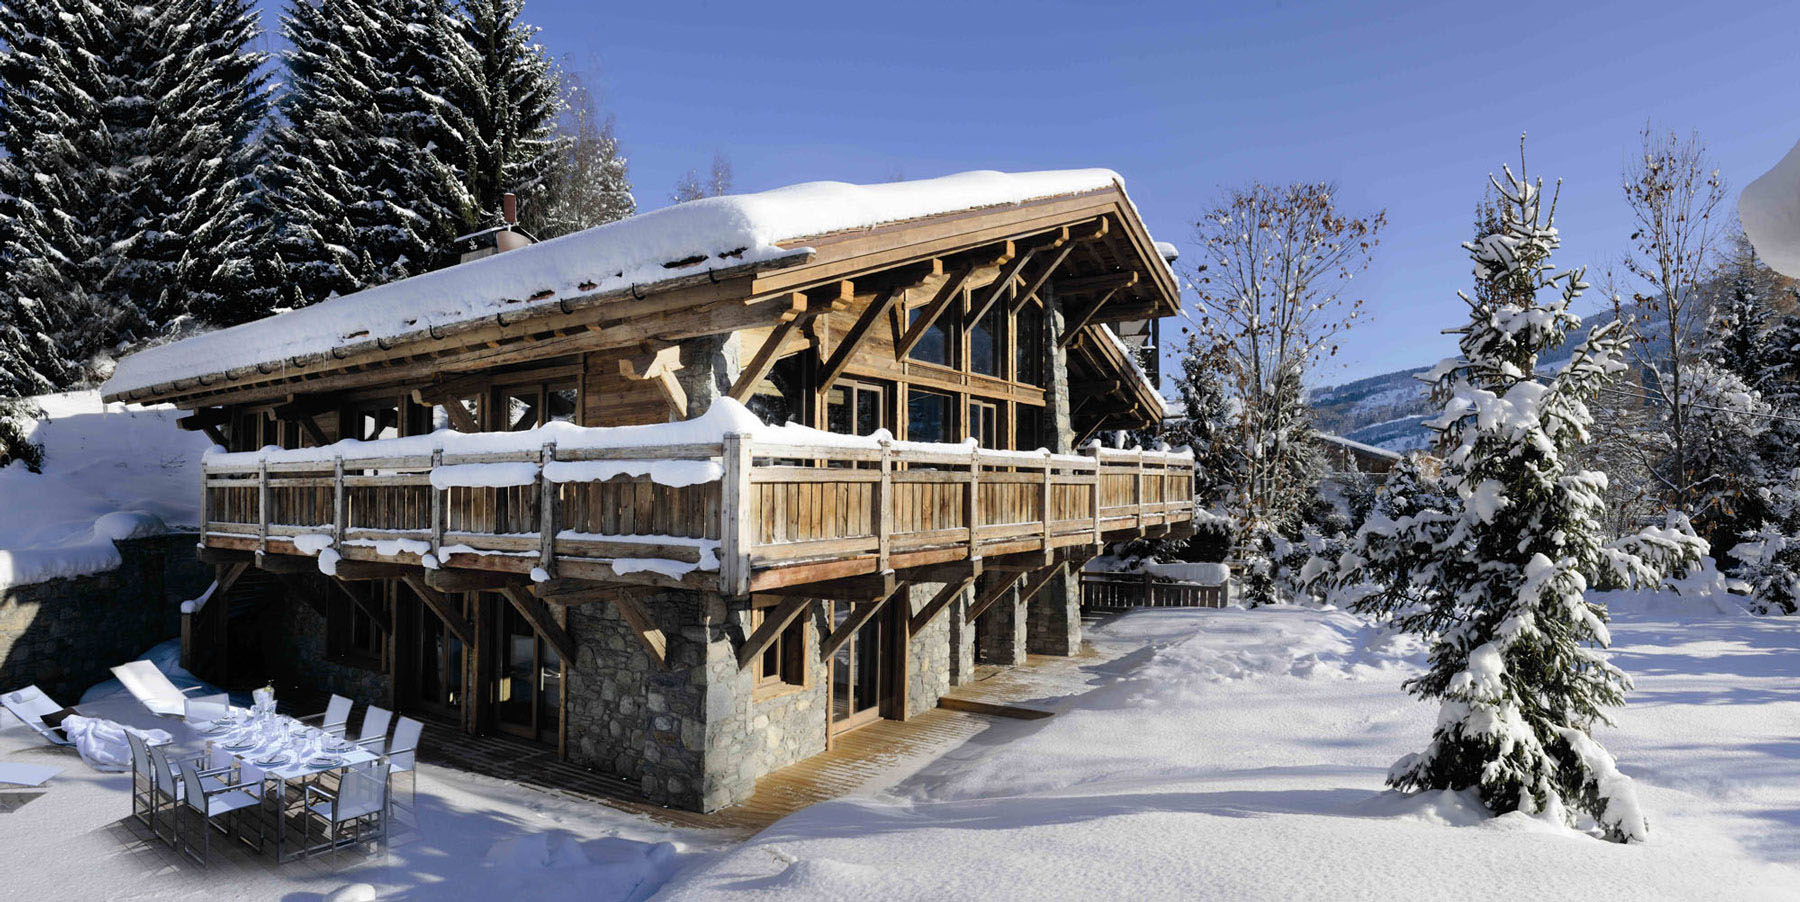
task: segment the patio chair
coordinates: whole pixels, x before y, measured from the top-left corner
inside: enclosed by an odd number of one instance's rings
[[[131,751],[132,791],[132,815],[156,834],[155,816],[159,807],[156,786],[155,774],[148,747],[141,736],[128,730],[125,735]]]
[[[262,804],[261,782],[231,782],[213,786],[207,786],[205,773],[197,768],[192,760],[184,758],[180,763],[181,772],[182,802],[187,814],[199,821],[199,829],[202,835],[201,854],[195,857],[191,838],[177,844],[183,851],[203,866],[207,866],[210,855],[210,835],[216,827],[213,821]],[[177,813],[177,835],[181,833]],[[259,843],[267,837],[263,834],[259,834]]]
[[[335,792],[325,790],[315,783],[306,784],[303,799],[305,819],[302,832],[303,854],[307,856],[355,844],[370,842],[372,853],[386,837],[387,786],[388,776],[385,762],[379,759],[352,766],[342,772]],[[323,826],[326,842],[316,845],[306,845],[315,820]],[[354,834],[346,841],[342,835],[346,830]]]
[[[327,734],[341,737],[347,733],[347,723],[353,704],[351,699],[333,693],[329,699],[327,709],[321,713],[297,718],[304,723],[318,722],[317,727]]]
[[[359,736],[354,743],[378,754],[384,753],[386,747],[387,731],[392,718],[392,712],[376,706],[370,706],[365,713]]]
[[[0,695],[0,705],[49,742],[61,746],[72,746],[73,742],[62,735],[61,731],[48,726],[44,721],[44,717],[64,710],[63,706],[52,700],[33,684],[13,692]]]
[[[161,716],[180,716],[185,713],[187,700],[184,691],[178,688],[159,670],[149,660],[139,660],[110,668],[127,691],[150,711]]]
[[[416,754],[423,728],[421,721],[402,716],[398,718],[394,730],[392,741],[385,757],[388,763],[390,783],[394,775],[405,772],[409,777],[409,802],[416,806]]]
[[[149,762],[152,776],[150,825],[154,836],[164,838],[160,830],[155,826],[161,812],[166,809],[172,818],[169,835],[166,840],[174,846],[179,838],[179,806],[186,790],[186,770],[193,769],[201,782],[202,792],[228,784],[230,780],[220,779],[234,771],[233,767],[199,769],[199,762],[195,758],[183,757],[172,766],[164,748],[145,745],[146,756]]]
[[[229,695],[222,693],[213,695],[184,698],[184,720],[190,724],[207,724],[225,717],[230,713]]]

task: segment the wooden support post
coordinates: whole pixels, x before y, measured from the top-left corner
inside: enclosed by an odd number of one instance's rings
[[[1136,456],[1136,462],[1134,495],[1137,529],[1141,534],[1145,525],[1145,472],[1142,448],[1138,448]]]
[[[333,527],[332,531],[333,547],[341,554],[343,549],[347,523],[347,517],[344,461],[342,455],[334,455],[333,498]]]
[[[1085,451],[1092,457],[1093,474],[1089,493],[1092,519],[1092,543],[1097,546],[1102,544],[1102,529],[1101,506],[1102,499],[1101,484],[1101,475],[1102,469],[1100,461],[1098,448],[1090,447]]]
[[[738,653],[738,662],[741,669],[757,659],[793,621],[813,604],[813,598],[793,597],[765,613],[762,625],[748,637]]]
[[[1001,295],[1014,288],[1014,284],[1022,271],[1040,249],[1034,247],[1026,250],[1003,267],[997,278],[984,289],[970,305],[967,321],[978,322]],[[909,331],[908,338],[913,336]]]
[[[895,500],[893,481],[893,452],[890,439],[879,440],[879,481],[874,484],[877,549],[877,573],[887,573],[892,569],[890,564],[893,524],[893,507]]]
[[[266,552],[268,547],[270,497],[269,493],[267,460],[259,461],[257,486],[258,492],[258,525],[259,551]]]
[[[465,664],[468,682],[465,687],[464,728],[469,735],[477,735],[482,732],[486,724],[490,690],[488,676],[492,664],[487,646],[492,643],[492,625],[485,609],[487,595],[483,593],[475,593],[468,596],[474,641],[465,647]]]
[[[1046,450],[1043,463],[1044,468],[1041,489],[1042,521],[1042,548],[1047,553],[1052,547],[1052,530],[1054,515],[1052,508],[1053,501],[1054,455]]]
[[[410,575],[402,578],[405,582],[429,609],[441,619],[452,633],[467,646],[472,645],[475,641],[475,634],[472,625],[462,617],[452,600],[430,585],[420,575]]]
[[[1033,598],[1047,585],[1049,581],[1059,573],[1067,566],[1065,562],[1059,562],[1033,572],[1030,578],[1020,592],[1018,600],[1022,603],[1027,603]]]
[[[871,302],[858,319],[844,335],[821,368],[816,384],[818,391],[822,394],[828,390],[848,365],[854,352],[873,328],[903,294],[903,288],[891,287],[886,289]],[[972,268],[963,269],[961,274],[964,279]]]
[[[1008,313],[1017,314],[1031,298],[1035,296],[1040,289],[1067,257],[1076,245],[1070,242],[1064,245],[1050,264],[1045,267],[1028,283],[1023,291],[1018,292],[1012,301]]]
[[[980,558],[979,528],[980,524],[980,489],[981,451],[978,446],[971,450],[969,469],[965,486],[964,508],[966,524],[968,528],[967,547],[967,558],[972,561]]]
[[[748,435],[729,433],[723,437],[723,475],[721,485],[721,556],[720,567],[721,593],[728,596],[741,596],[749,594],[751,577],[750,551],[753,543],[752,439]]]
[[[927,304],[922,307],[919,321],[910,324],[905,321],[906,310],[900,308],[901,327],[905,330],[895,343],[896,359],[904,359],[932,325],[960,295],[965,284],[978,267],[974,261],[960,266],[948,280],[942,285]]]
[[[555,460],[556,446],[554,442],[547,442],[541,448],[540,463],[537,478],[539,493],[539,515],[540,543],[539,566],[550,577],[555,577],[555,539],[558,528],[558,497],[560,493],[557,484],[549,479],[546,470]]]
[[[1003,571],[1004,575],[997,579],[983,591],[974,604],[970,606],[966,613],[965,622],[973,623],[1025,576],[1028,571],[1019,570],[1015,571]]]
[[[822,641],[820,647],[820,660],[830,660],[834,653],[853,637],[856,632],[892,601],[908,590],[910,583],[899,582],[892,592],[876,600],[855,603],[851,614]]]
[[[979,571],[972,572],[946,583],[940,590],[918,613],[912,616],[908,622],[908,636],[915,636],[919,633],[971,585],[977,577]]]
[[[578,652],[573,640],[569,637],[544,603],[523,588],[515,585],[501,589],[502,593],[541,637],[556,649],[564,662],[576,661]]]
[[[1067,325],[1059,341],[1059,346],[1066,349],[1074,343],[1082,333],[1082,329],[1087,325],[1095,314],[1116,295],[1120,288],[1110,289],[1099,298],[1084,308],[1080,315]]]
[[[608,599],[659,668],[668,670],[667,638],[663,631],[658,627],[647,609],[633,593],[625,590],[610,592]]]
[[[446,507],[445,500],[448,489],[440,489],[435,486],[428,486],[430,493],[430,503],[431,531],[430,540],[432,556],[442,565],[442,551],[443,539],[446,528]],[[431,471],[434,472],[442,466],[442,448],[434,449],[431,458]]]

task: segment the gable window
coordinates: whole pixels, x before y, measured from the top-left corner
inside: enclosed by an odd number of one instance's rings
[[[1041,387],[1045,384],[1044,373],[1043,316],[1042,308],[1034,303],[1027,303],[1019,311],[1014,321],[1015,342],[1014,380]]]
[[[950,396],[934,392],[914,390],[908,394],[908,429],[907,440],[919,442],[947,442],[952,440],[951,435],[954,424],[952,420],[952,400]]]

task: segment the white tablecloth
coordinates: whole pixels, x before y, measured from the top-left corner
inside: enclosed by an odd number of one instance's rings
[[[213,767],[224,767],[236,762],[241,766],[241,779],[249,783],[270,779],[289,781],[374,760],[379,756],[359,747],[333,747],[338,738],[283,715],[254,716],[242,709],[232,709],[238,722],[221,731],[203,734],[211,743]]]

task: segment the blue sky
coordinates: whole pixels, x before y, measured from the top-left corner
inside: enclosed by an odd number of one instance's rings
[[[1435,361],[1454,349],[1439,332],[1465,315],[1454,293],[1469,281],[1461,249],[1487,173],[1516,158],[1518,134],[1529,131],[1533,170],[1563,179],[1563,264],[1615,262],[1631,229],[1618,187],[1620,165],[1645,122],[1702,133],[1735,193],[1800,139],[1800,4],[1765,2],[1504,3],[1167,3],[957,2],[774,4],[528,0],[526,14],[552,52],[600,89],[628,155],[640,206],[661,207],[682,171],[706,168],[715,149],[732,159],[739,191],[821,179],[876,181],[984,168],[1009,170],[1101,166],[1118,170],[1156,235],[1190,251],[1191,221],[1223,187],[1252,180],[1335,179],[1348,211],[1387,209],[1390,225],[1361,288],[1372,313],[1314,382],[1327,383]]]

